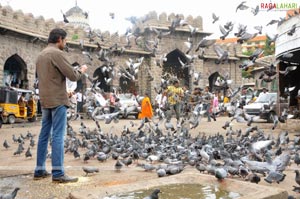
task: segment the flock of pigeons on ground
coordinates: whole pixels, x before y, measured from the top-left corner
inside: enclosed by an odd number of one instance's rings
[[[163,177],[180,174],[184,169],[194,169],[206,174],[215,176],[217,180],[223,181],[227,178],[237,178],[248,181],[252,183],[259,183],[262,177],[267,183],[281,183],[287,175],[283,172],[293,163],[298,166],[300,163],[299,149],[300,143],[300,135],[296,134],[293,140],[290,140],[289,131],[283,131],[275,138],[271,132],[266,132],[254,124],[253,117],[246,114],[242,108],[233,103],[231,108],[227,108],[228,120],[222,127],[226,133],[218,133],[214,135],[207,135],[199,130],[199,132],[196,136],[191,135],[190,130],[197,127],[204,116],[205,111],[196,105],[193,111],[187,112],[181,121],[180,127],[173,126],[172,122],[168,122],[163,115],[158,115],[151,119],[144,119],[137,122],[130,121],[124,127],[121,133],[115,133],[112,125],[109,132],[104,132],[102,129],[98,119],[94,118],[96,128],[92,129],[81,122],[79,129],[74,129],[69,121],[67,128],[67,135],[65,141],[65,153],[71,155],[84,165],[82,169],[86,176],[99,172],[102,167],[86,166],[91,161],[96,161],[100,163],[107,161],[115,161],[114,166],[110,168],[118,172],[126,171],[126,168],[135,166],[147,172],[151,172],[159,177]],[[29,132],[25,135],[13,135],[12,140],[4,140],[3,147],[7,149],[12,148],[19,145],[12,155],[16,156],[25,156],[27,158],[33,158],[30,149],[35,147],[34,136]],[[295,181],[294,192],[300,192],[300,178],[298,170],[295,170]],[[245,123],[246,129],[234,129],[231,123],[235,121]],[[237,102],[240,98],[232,96]],[[51,158],[51,152],[48,152],[48,158]],[[25,145],[29,145],[25,152]],[[8,198],[0,196],[1,199]]]

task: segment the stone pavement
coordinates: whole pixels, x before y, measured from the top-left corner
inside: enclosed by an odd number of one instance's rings
[[[66,198],[71,195],[75,198],[93,198],[97,193],[106,190],[112,190],[112,186],[127,185],[130,187],[132,183],[136,183],[142,180],[143,181],[158,179],[156,172],[145,172],[134,164],[124,168],[121,172],[115,172],[114,167],[115,161],[111,159],[104,162],[100,162],[96,159],[89,160],[87,164],[83,162],[82,156],[80,159],[75,159],[71,153],[65,153],[65,168],[68,175],[79,177],[79,182],[71,184],[56,184],[51,182],[51,178],[35,181],[32,180],[36,157],[36,147],[32,148],[33,158],[25,158],[24,154],[18,155],[13,155],[17,148],[18,144],[12,142],[12,136],[14,133],[17,137],[21,134],[26,135],[28,131],[35,135],[34,139],[37,141],[40,128],[40,121],[33,123],[19,123],[12,125],[5,124],[0,131],[0,179],[0,193],[6,193],[12,191],[16,186],[21,188],[16,198],[29,199],[41,199]],[[199,126],[190,132],[194,136],[199,134],[214,135],[217,133],[225,134],[226,132],[222,127],[229,118],[224,116],[217,118],[217,121],[207,122],[204,117]],[[295,177],[294,170],[299,168],[295,165],[291,164],[284,173],[287,175],[285,179],[282,183],[269,185],[263,180],[258,184],[282,188],[287,190],[289,194],[293,194],[298,198],[300,197],[294,192],[292,192],[293,185],[296,185],[294,178]],[[132,119],[123,119],[116,123],[106,124],[102,121],[99,122],[104,133],[110,132],[120,135],[124,125],[130,125],[130,121],[136,124],[132,129],[134,132],[141,121]],[[258,126],[263,129],[267,133],[271,133],[276,137],[281,130],[276,128],[275,132],[271,130],[271,124],[264,123],[263,120],[253,124]],[[94,166],[99,168],[100,172],[86,176],[82,170],[82,166]],[[88,128],[92,129],[97,128],[93,120],[83,120],[83,122]],[[237,123],[233,122],[233,129],[246,129],[245,124]],[[80,125],[80,121],[72,121],[71,126],[78,132]],[[8,141],[11,147],[6,150],[2,145],[5,139]],[[190,167],[183,172],[192,172],[199,173],[195,168]],[[47,159],[47,167],[50,172],[51,169],[51,162]],[[295,131],[290,131],[290,137],[293,139]],[[29,142],[25,141],[25,150],[27,149]]]

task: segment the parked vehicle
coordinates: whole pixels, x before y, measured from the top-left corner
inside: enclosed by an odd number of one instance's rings
[[[10,87],[0,87],[0,108],[1,106],[0,116],[1,120],[4,124],[7,123],[14,124],[17,118],[24,119],[28,120],[28,121],[32,122],[36,121],[37,117],[37,108],[35,100],[33,98],[33,91],[29,90]],[[26,106],[18,104],[18,96],[22,95],[23,95],[25,96]]]
[[[119,101],[121,105],[120,110],[120,117],[126,118],[131,115],[132,116],[134,116],[137,120],[140,109],[141,111],[140,105],[137,100],[136,96],[131,93],[122,93],[124,94],[119,94],[118,97],[120,101]]]
[[[255,102],[252,103],[244,106],[244,108],[243,108],[246,113],[250,115],[255,115],[260,116],[260,119],[264,119],[268,121],[269,122],[273,122],[273,116],[278,113],[276,113],[277,107],[276,108],[277,97],[277,93],[267,93],[259,95]]]

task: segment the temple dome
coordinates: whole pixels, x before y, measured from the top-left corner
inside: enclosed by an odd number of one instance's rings
[[[70,24],[76,27],[80,27],[85,29],[90,27],[89,24],[89,20],[88,13],[84,11],[76,4],[75,6],[70,9],[66,12],[66,16]]]

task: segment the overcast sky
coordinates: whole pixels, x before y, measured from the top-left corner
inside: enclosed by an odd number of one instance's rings
[[[112,33],[117,31],[121,34],[125,32],[126,28],[131,26],[130,22],[125,20],[126,17],[135,16],[139,17],[143,16],[151,11],[155,11],[159,14],[163,12],[169,13],[182,14],[185,16],[191,15],[195,17],[199,16],[203,17],[204,31],[215,33],[211,37],[220,37],[219,25],[224,25],[226,22],[231,21],[235,24],[233,33],[240,23],[248,26],[248,33],[254,33],[253,26],[264,26],[263,33],[276,34],[276,25],[266,26],[267,23],[273,19],[278,19],[285,16],[285,11],[281,10],[277,11],[273,10],[269,11],[261,10],[255,17],[250,9],[262,3],[268,3],[272,1],[268,0],[248,0],[245,4],[250,7],[245,10],[240,10],[236,11],[237,6],[241,3],[241,0],[209,0],[205,1],[195,0],[113,0],[104,1],[94,0],[77,0],[77,4],[80,8],[89,13],[89,23],[93,29],[100,29],[102,32],[107,30]],[[46,19],[52,18],[56,21],[62,21],[61,9],[64,12],[75,6],[76,0],[0,0],[1,6],[10,5],[14,11],[20,9],[25,13],[31,13],[36,17],[41,15]],[[272,3],[287,3],[294,2],[300,4],[299,1],[293,0],[277,0]],[[214,13],[221,18],[216,24],[212,24],[212,13]],[[109,13],[115,13],[115,19],[110,18]]]

